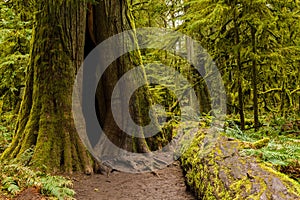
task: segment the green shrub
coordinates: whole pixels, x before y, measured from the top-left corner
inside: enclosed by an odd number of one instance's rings
[[[44,173],[40,171],[36,171],[27,166],[33,154],[33,147],[23,153],[23,155],[18,158],[12,160],[6,161],[0,163],[0,180],[2,180],[0,183],[0,189],[8,194],[13,196],[17,194],[26,188],[30,187],[34,187],[39,188],[42,194],[53,197],[60,200],[67,199],[73,199],[75,191],[69,188],[72,186],[72,181],[66,178],[59,176],[54,176]]]

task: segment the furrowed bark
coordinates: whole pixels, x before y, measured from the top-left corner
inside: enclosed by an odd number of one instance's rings
[[[84,170],[88,173],[92,172],[91,160],[85,148],[77,135],[72,116],[72,92],[75,75],[83,60],[84,50],[85,19],[86,7],[85,1],[80,1],[69,0],[65,1],[36,1],[36,7],[35,24],[33,32],[30,56],[30,62],[27,69],[25,93],[22,101],[14,138],[12,144],[2,155],[1,159],[8,159],[19,157],[27,148],[34,147],[34,153],[30,164],[38,168],[43,169],[45,165],[49,171],[64,171],[69,172],[78,170],[80,171]]]

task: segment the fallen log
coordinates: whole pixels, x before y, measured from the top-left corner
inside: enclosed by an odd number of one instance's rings
[[[300,199],[300,187],[299,183],[285,175],[273,169],[271,165],[264,163],[253,157],[247,157],[239,155],[239,150],[243,148],[243,143],[237,140],[220,135],[213,138],[215,140],[207,140],[207,131],[201,130],[197,134],[189,148],[185,151],[181,157],[181,164],[186,176],[186,181],[188,186],[198,199],[218,199],[238,200],[243,199],[256,200],[293,200]],[[203,148],[205,146],[208,148]]]

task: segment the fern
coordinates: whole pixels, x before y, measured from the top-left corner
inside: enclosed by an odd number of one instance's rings
[[[254,143],[264,137],[266,132],[271,139],[267,146],[257,149],[244,149],[240,151],[241,155],[248,156],[255,156],[261,159],[262,161],[271,163],[276,166],[285,166],[292,165],[295,161],[300,160],[300,147],[298,139],[292,138],[282,135],[278,137],[278,131],[271,127],[267,127],[263,130],[259,132],[254,132],[248,131],[242,132],[235,123],[233,128],[226,127],[226,131],[225,132],[227,136],[236,138],[242,141]],[[284,123],[279,121],[281,120],[276,120],[280,124]]]
[[[72,199],[75,193],[70,187],[72,187],[72,181],[60,176],[52,176],[39,171],[35,171],[27,166],[33,154],[34,146],[24,152],[19,158],[3,162],[0,163],[0,180],[2,180],[0,187],[0,189],[7,191],[10,194],[15,195],[25,188],[32,187],[36,187],[41,189],[41,193],[50,196],[55,197],[62,200],[65,199]]]
[[[16,181],[11,177],[6,177],[2,182],[2,188],[8,191],[12,194],[17,194],[20,190],[20,189]]]
[[[74,196],[75,193],[74,190],[67,188],[73,186],[72,181],[71,181],[59,176],[51,176],[47,175],[47,176],[41,178],[42,188],[41,192],[46,195],[57,197],[57,198],[62,200],[68,197]]]

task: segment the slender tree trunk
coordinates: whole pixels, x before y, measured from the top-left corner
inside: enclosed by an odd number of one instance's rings
[[[285,116],[285,102],[286,94],[286,90],[285,77],[282,83],[282,87],[280,97],[281,98],[280,105],[280,110],[281,116]]]
[[[63,171],[70,172],[76,170],[85,170],[88,174],[92,171],[90,159],[89,155],[82,144],[76,132],[71,111],[72,105],[72,88],[75,75],[77,70],[83,61],[85,20],[86,6],[85,1],[68,0],[64,1],[35,1],[36,7],[35,24],[33,32],[30,56],[30,62],[27,69],[25,93],[22,101],[14,138],[12,143],[2,155],[1,159],[9,159],[20,156],[24,151],[31,147],[34,147],[34,153],[30,163],[37,168],[41,168],[46,165],[49,171]]]
[[[242,75],[242,65],[240,55],[240,50],[238,49],[236,54],[237,58],[236,57],[238,68],[238,96],[239,106],[239,110],[241,125],[241,129],[244,130],[245,128],[245,124],[244,109],[244,105],[243,101],[244,97],[242,87],[243,82]],[[235,10],[234,17],[234,21],[235,39],[235,45],[239,45],[240,43],[239,35],[239,31],[236,18],[237,16],[236,12],[236,8],[234,8]]]
[[[253,101],[254,119],[254,123],[255,131],[258,131],[259,127],[258,110],[258,102],[257,85],[257,71],[256,60],[257,59],[253,58],[252,63],[252,75],[253,93]],[[255,35],[256,31],[254,27],[251,27],[252,44],[253,52],[254,56],[256,53],[256,42]]]
[[[192,66],[187,68],[187,73],[188,79],[194,86],[193,90],[194,90],[197,97],[197,99],[193,99],[193,95],[190,91],[190,97],[191,103],[190,101],[190,106],[194,107],[197,103],[200,108],[200,113],[208,113],[211,109],[211,103],[209,97],[209,93],[203,77],[199,76],[197,76],[198,73],[196,69],[195,70]],[[189,38],[187,38],[186,41],[187,56],[190,61],[194,57],[193,53],[194,51],[193,47],[194,47],[193,41]]]

